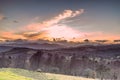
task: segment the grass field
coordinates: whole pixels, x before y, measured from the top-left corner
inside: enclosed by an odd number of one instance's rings
[[[33,80],[33,79],[22,76],[18,75],[8,71],[4,72],[0,72],[0,80]]]
[[[43,73],[35,72],[22,69],[20,69],[14,68],[16,69],[10,68],[1,68],[0,71],[0,80],[48,80],[47,76]]]
[[[57,74],[46,73],[46,75],[47,75],[49,79],[54,80],[96,80],[94,79],[84,78],[82,77],[70,76],[65,75]]]
[[[14,68],[16,69],[8,68],[1,68],[0,71],[0,80],[93,80],[95,79],[91,79],[80,77],[70,76],[57,74],[45,73],[36,72],[20,69],[18,69]]]

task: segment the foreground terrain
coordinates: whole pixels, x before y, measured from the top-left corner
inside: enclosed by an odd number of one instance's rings
[[[14,46],[14,44],[9,45],[9,44],[5,45],[1,45],[0,48],[0,68],[9,68],[7,67],[14,68],[18,68],[30,70],[35,71],[39,71],[39,70],[46,73],[51,73],[67,75],[74,76],[80,76],[88,78],[96,78],[113,79],[120,80],[120,44],[99,45],[81,45],[72,47],[68,47],[53,49],[44,49],[39,46],[44,46],[42,44],[38,44],[39,45],[37,49],[34,45],[34,49],[33,47],[33,43],[32,45],[30,44],[31,47],[25,46],[22,43],[21,46],[17,46],[18,44]],[[54,45],[56,44],[47,44],[45,43],[43,44],[49,47]],[[36,45],[38,43],[34,44]]]
[[[85,78],[81,77],[71,76],[66,75],[56,74],[46,73],[46,74],[48,77],[48,79],[53,80],[96,80],[98,79]]]
[[[17,69],[7,68],[3,68],[1,69],[0,70],[0,80],[93,80],[95,79],[91,79],[79,77],[69,76],[57,74],[45,73],[37,72],[29,71],[21,69]]]

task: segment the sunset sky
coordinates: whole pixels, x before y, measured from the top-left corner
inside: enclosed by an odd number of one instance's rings
[[[0,0],[0,40],[13,39],[46,39],[59,38],[63,38],[69,40],[73,40],[73,39],[77,40],[84,39],[96,40],[101,39],[107,39],[109,40],[120,39],[120,0]]]

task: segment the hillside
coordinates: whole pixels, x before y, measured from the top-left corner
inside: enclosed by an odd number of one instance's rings
[[[65,75],[57,74],[46,73],[46,74],[48,77],[48,79],[57,80],[95,80],[97,79],[86,78],[73,76],[69,76]]]
[[[23,76],[17,75],[11,72],[10,71],[6,72],[1,71],[0,74],[0,80],[34,80],[32,78],[28,78]]]
[[[80,77],[70,76],[57,74],[45,73],[36,72],[24,70],[22,69],[17,69],[13,68],[15,69],[11,68],[3,68],[1,69],[0,70],[0,80],[95,80],[93,79],[84,78]]]
[[[39,69],[41,69],[41,71],[49,73],[53,73],[69,75],[76,76],[81,76],[85,77],[94,78],[94,77],[98,78],[101,76],[98,70],[101,65],[109,70],[107,73],[104,73],[105,78],[109,79],[114,77],[115,74],[119,80],[120,78],[120,45],[114,44],[116,45],[96,45],[98,46],[90,45],[79,46],[77,47],[63,48],[51,50],[41,49],[34,49],[23,47],[15,47],[9,50],[6,50],[2,52],[0,52],[0,66],[1,68],[4,67],[19,68],[36,71]],[[1,46],[4,48],[6,47]],[[89,74],[90,73],[92,74]],[[110,74],[107,74],[108,73]]]
[[[14,68],[1,68],[0,71],[0,80],[48,80],[46,75],[42,73],[35,72],[22,69]]]

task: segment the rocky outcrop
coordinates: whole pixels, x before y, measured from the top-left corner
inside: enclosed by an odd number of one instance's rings
[[[6,52],[0,53],[0,67],[10,67],[19,68],[23,68],[33,70],[42,69],[43,71],[47,71],[52,72],[51,68],[52,69],[54,70],[52,71],[59,72],[61,70],[62,72],[63,68],[67,67],[66,68],[69,66],[71,60],[71,56],[67,56],[62,54],[56,53],[50,52],[52,51],[42,50],[37,50],[26,48],[15,48],[11,49],[12,50]]]

